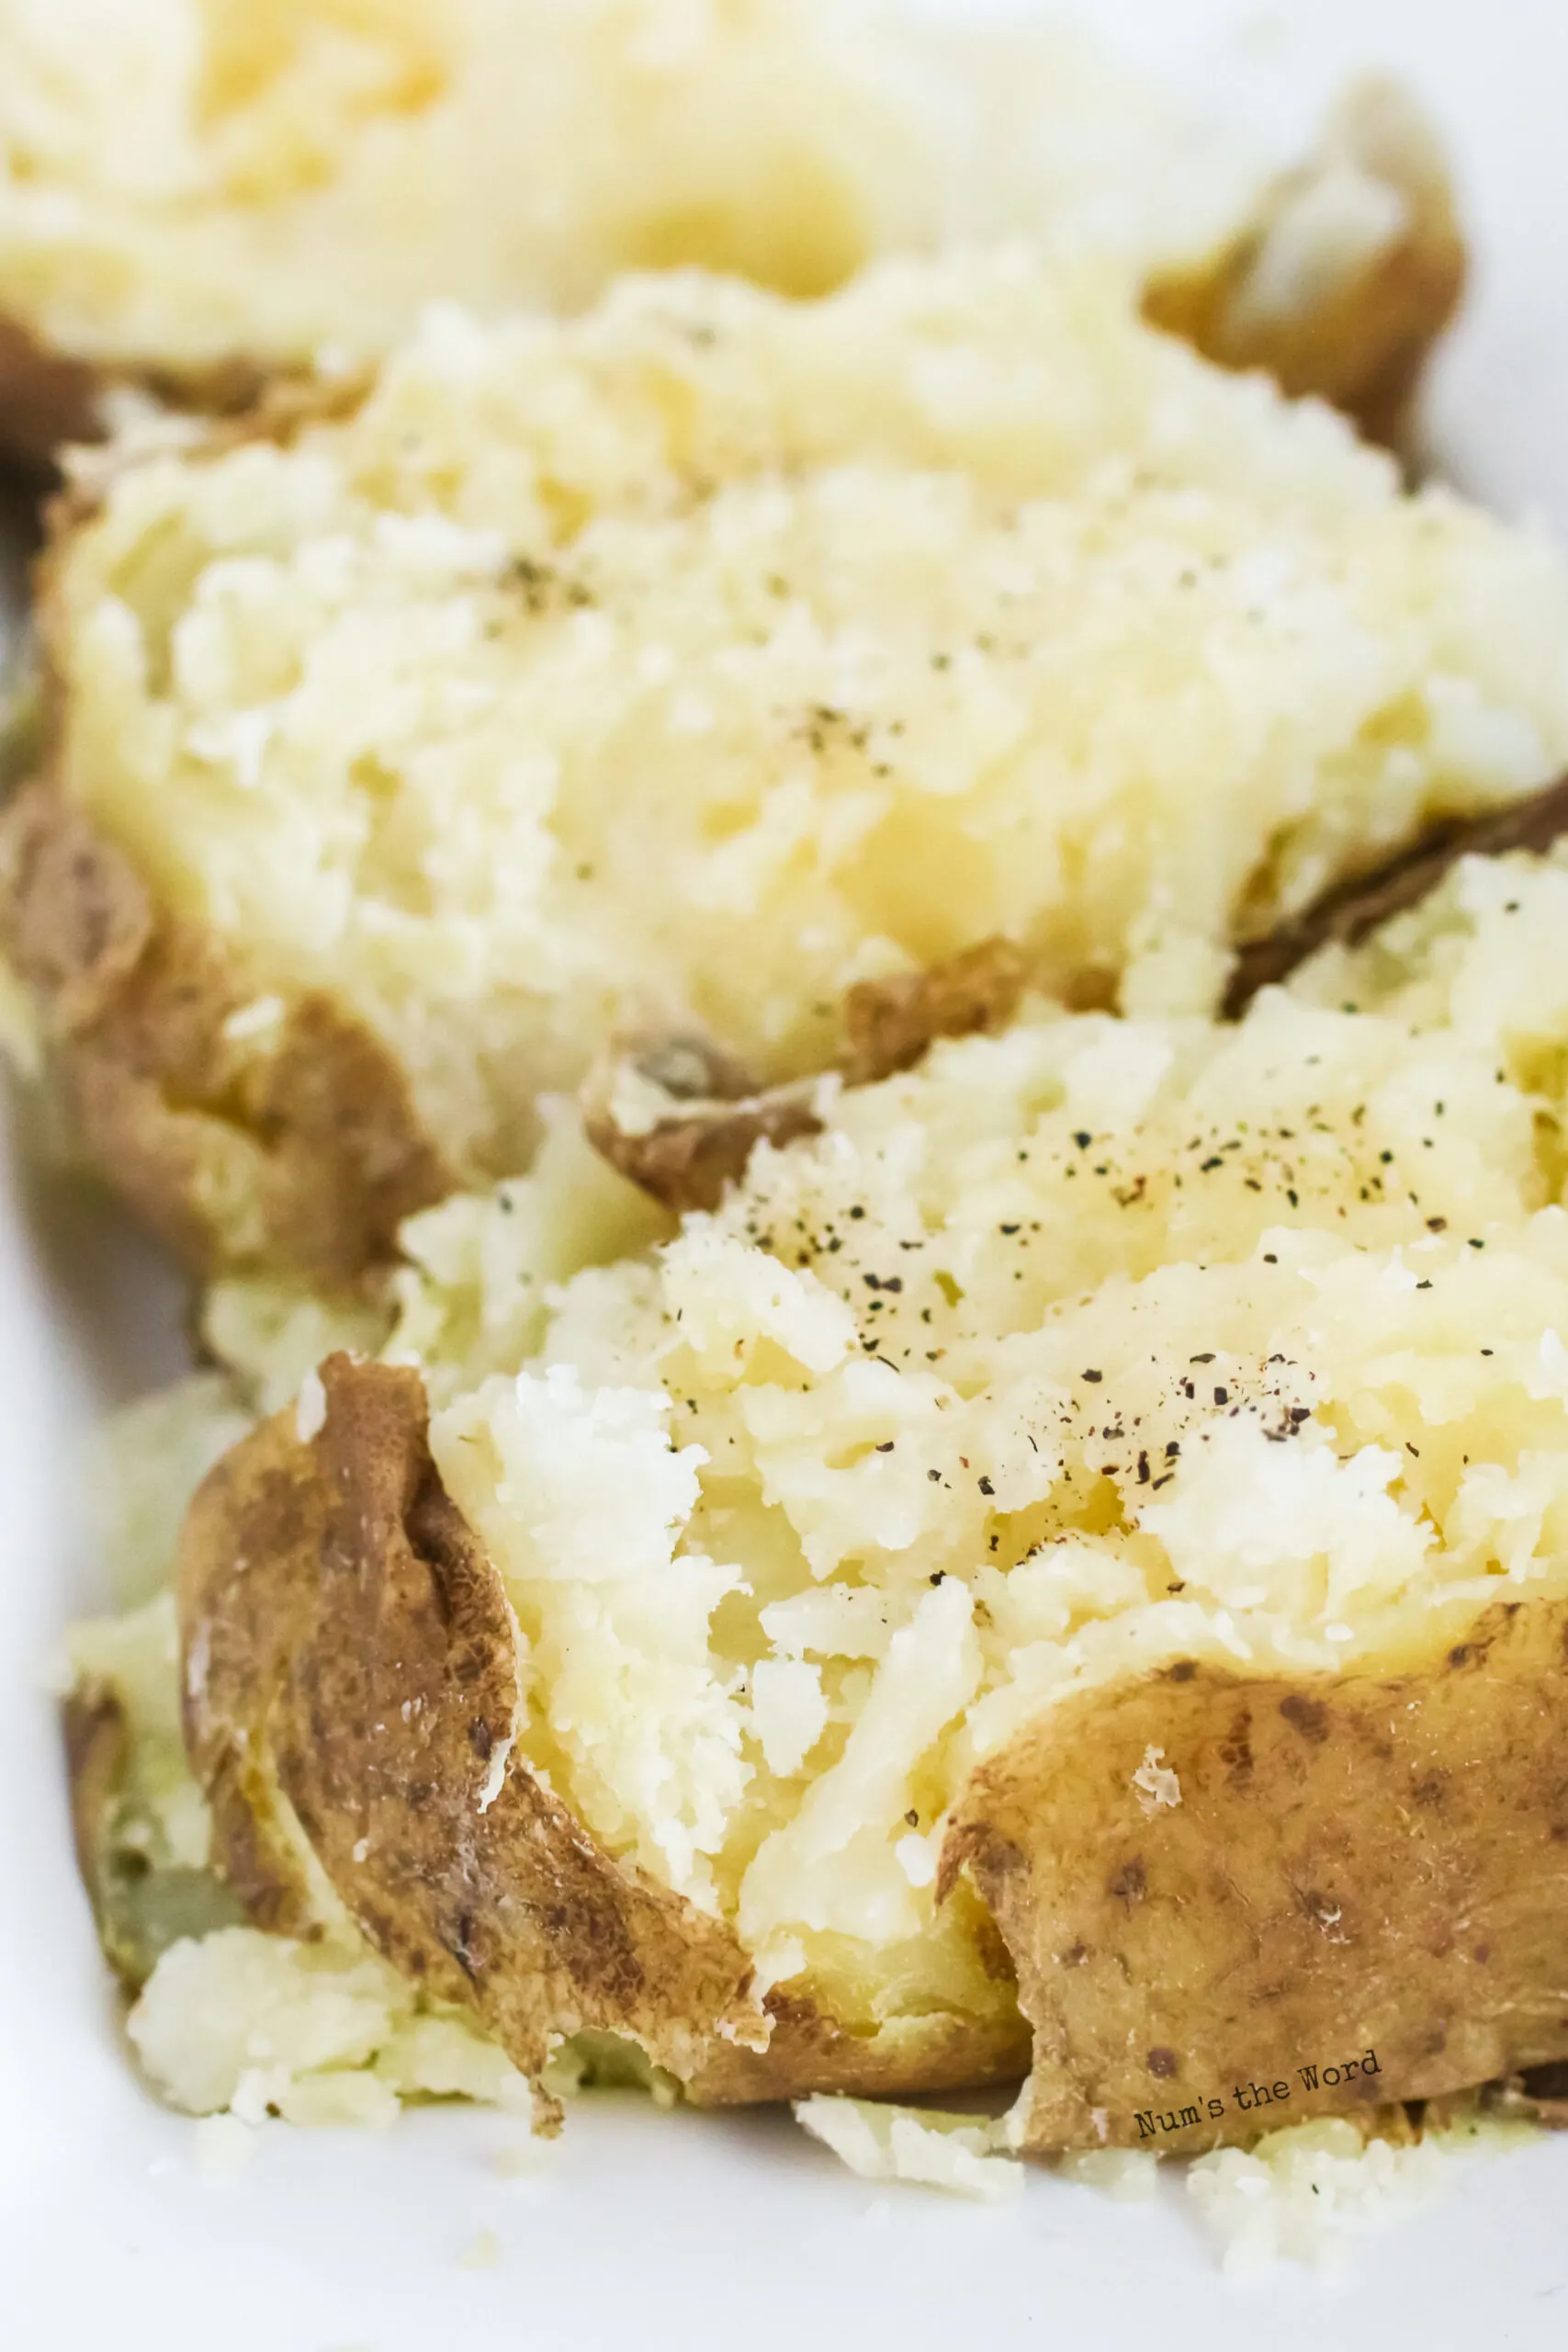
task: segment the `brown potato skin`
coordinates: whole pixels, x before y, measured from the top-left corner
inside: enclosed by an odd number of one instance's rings
[[[1340,112],[1339,141],[1361,168],[1398,194],[1407,209],[1404,236],[1300,311],[1258,321],[1247,316],[1246,293],[1279,215],[1322,172],[1324,158],[1312,158],[1280,178],[1228,250],[1194,271],[1167,275],[1148,288],[1144,309],[1151,322],[1191,343],[1205,357],[1224,368],[1264,370],[1291,396],[1318,395],[1350,417],[1367,439],[1396,448],[1402,445],[1421,378],[1434,349],[1462,302],[1469,273],[1468,254],[1444,161],[1435,138],[1397,85],[1373,79],[1353,93]]]
[[[585,1136],[606,1162],[659,1203],[677,1213],[716,1208],[728,1183],[741,1177],[756,1143],[764,1138],[778,1147],[821,1131],[811,1106],[812,1081],[796,1081],[766,1090],[729,1055],[701,1035],[638,1035],[615,1040],[585,1080],[580,1093]],[[660,1088],[671,1103],[671,1114],[640,1135],[625,1132],[615,1121],[613,1101],[617,1076],[626,1068]]]
[[[1372,872],[1334,888],[1295,918],[1239,949],[1221,1009],[1227,1019],[1237,1019],[1262,988],[1280,983],[1321,949],[1334,944],[1352,948],[1437,889],[1461,858],[1472,855],[1496,858],[1519,851],[1542,854],[1568,832],[1568,777],[1561,777],[1529,798],[1472,820],[1439,824],[1420,841]]]
[[[182,1545],[180,1580],[187,1750],[214,1808],[216,1850],[260,1920],[296,1931],[310,1908],[295,1840],[302,1836],[354,1918],[393,1965],[441,1998],[472,2008],[526,2074],[536,2079],[555,2039],[590,2027],[629,2034],[681,2075],[719,2027],[761,2032],[746,1961],[724,1928],[601,1852],[560,1804],[518,1765],[492,1781],[492,1763],[508,1756],[521,1685],[513,1622],[497,1576],[442,1487],[427,1451],[424,1396],[417,1374],[334,1357],[323,1368],[327,1419],[307,1448],[282,1414],[230,1454],[197,1493]]]
[[[172,411],[217,419],[238,418],[254,407],[276,383],[303,377],[299,366],[267,365],[239,357],[192,369],[127,361],[95,361],[47,345],[27,322],[0,313],[0,460],[28,482],[45,490],[54,481],[62,450],[96,443],[107,435],[109,398],[117,391],[130,392]]]
[[[886,980],[861,982],[848,991],[842,1007],[846,1046],[843,1066],[847,1084],[872,1084],[916,1066],[937,1038],[960,1038],[1003,1028],[1016,1012],[1031,978],[1029,959],[1016,944],[1002,937],[990,937],[924,971]]]
[[[401,1220],[450,1191],[456,1179],[419,1125],[400,1066],[379,1042],[319,990],[296,994],[269,1038],[237,1046],[223,1035],[227,1016],[260,992],[233,969],[215,940],[162,913],[133,865],[47,781],[29,785],[0,817],[0,941],[43,1010],[56,1082],[86,1149],[143,1221],[197,1272],[255,1262],[287,1266],[325,1287],[344,1286],[391,1254]]]
[[[713,1041],[691,1035],[617,1038],[590,1074],[580,1093],[586,1137],[609,1165],[675,1214],[716,1209],[728,1184],[742,1178],[753,1149],[763,1139],[777,1148],[821,1132],[811,1078],[765,1087]],[[869,1085],[916,1065],[940,1037],[963,1037],[1002,1027],[1016,1011],[1028,984],[1030,962],[1015,944],[998,936],[919,972],[852,987],[842,1002],[843,1049],[835,1067],[847,1086]],[[617,1075],[627,1066],[667,1093],[672,1111],[645,1133],[630,1134],[616,1125],[613,1107]]]
[[[938,2013],[892,2020],[873,2033],[850,2029],[810,2000],[780,1986],[763,2002],[773,2029],[766,2051],[717,2044],[699,2074],[684,2086],[693,2104],[714,2108],[770,2102],[823,2093],[897,2101],[931,2094],[964,2092],[1018,2085],[1030,2074],[1030,2028],[1016,2013],[987,2018]]]
[[[104,430],[100,411],[101,383],[91,365],[43,345],[25,323],[0,314],[0,458],[30,482],[48,483],[56,450],[66,444],[96,441]]]
[[[1189,2154],[1312,2117],[1438,2097],[1568,2057],[1568,1601],[1495,1607],[1460,1640],[1405,1670],[1286,1680],[1189,1662],[1063,1703],[978,1771],[955,1813],[943,1857],[942,1883],[965,1869],[993,1912],[1012,1956],[1035,2041],[1027,2145],[1033,2152],[1156,2143],[1164,2153]],[[1180,1803],[1145,1813],[1132,1779],[1151,1745],[1179,1779]],[[1312,2092],[1297,2070],[1358,2059],[1371,2048],[1379,2069]],[[1240,2108],[1235,2091],[1286,2084],[1290,2099]],[[1178,2116],[1196,2104],[1198,2122],[1141,2132],[1137,2114]]]

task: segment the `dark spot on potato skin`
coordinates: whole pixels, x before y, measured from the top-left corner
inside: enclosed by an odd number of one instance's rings
[[[1568,2101],[1568,2063],[1558,2062],[1523,2070],[1520,2079],[1521,2085],[1528,2094],[1543,2100]]]
[[[1154,2076],[1164,2079],[1175,2078],[1179,2073],[1179,2062],[1175,2052],[1166,2046],[1157,2046],[1148,2050],[1146,2061],[1148,2072]]]
[[[1520,1605],[1516,1602],[1498,1603],[1489,1619],[1488,1628],[1456,1645],[1449,1651],[1446,1663],[1450,1669],[1460,1671],[1483,1664],[1494,1643],[1516,1615]]]
[[[447,1948],[470,1983],[476,1981],[477,1970],[474,1945],[475,1915],[471,1909],[467,1909],[458,1914],[453,1933],[447,1940]]]
[[[1147,1891],[1147,1876],[1145,1865],[1141,1857],[1134,1857],[1115,1872],[1108,1882],[1108,1892],[1131,1908],[1145,1898]]]
[[[1315,1745],[1321,1745],[1329,1735],[1329,1711],[1325,1703],[1303,1693],[1290,1693],[1279,1704],[1279,1714],[1304,1737]]]
[[[1010,1993],[1016,1993],[1016,1972],[1006,1942],[989,1911],[977,1905],[972,1915],[976,1951],[986,1976],[992,1983],[1007,1988]]]
[[[1252,1728],[1250,1709],[1242,1709],[1234,1717],[1227,1737],[1220,1743],[1218,1752],[1227,1770],[1228,1777],[1233,1780],[1248,1780],[1253,1772],[1255,1760],[1251,1735]]]
[[[987,1883],[1003,1883],[1016,1874],[1027,1871],[1027,1858],[1016,1842],[985,1826],[980,1826],[968,1838],[964,1857],[978,1879]],[[945,1882],[939,1879],[939,1892],[944,1896],[947,1890]]]
[[[1062,1965],[1076,1968],[1085,1965],[1091,1956],[1090,1948],[1080,1940],[1074,1944],[1062,1957]]]
[[[1414,1803],[1426,1810],[1440,1810],[1446,1803],[1449,1790],[1449,1775],[1437,1770],[1419,1774],[1412,1784],[1411,1795]]]
[[[384,1950],[395,1948],[399,1941],[398,1931],[393,1921],[380,1905],[367,1902],[361,1905],[360,1918],[367,1934]],[[411,1964],[412,1957],[401,1964]]]
[[[1191,1681],[1198,1673],[1197,1661],[1190,1659],[1183,1659],[1177,1661],[1163,1670],[1161,1679],[1175,1683],[1184,1683]]]

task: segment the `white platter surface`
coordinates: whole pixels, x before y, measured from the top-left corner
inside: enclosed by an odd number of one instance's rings
[[[868,2344],[1160,2346],[1167,2352],[1334,2345],[1341,2352],[1483,2342],[1529,2352],[1568,2341],[1568,2138],[1466,2166],[1457,2193],[1352,2245],[1338,2276],[1281,2267],[1245,2283],[1223,2277],[1175,2181],[1152,2204],[1126,2206],[1042,2176],[1000,2210],[860,2183],[780,2116],[663,2115],[632,2098],[589,2100],[556,2146],[517,2167],[525,2135],[516,2120],[471,2110],[425,2111],[382,2135],[264,2129],[244,2168],[221,2177],[200,2169],[192,2127],[153,2106],[130,2070],[70,1856],[57,1724],[44,1681],[65,1617],[97,1600],[76,1508],[80,1442],[96,1412],[181,1368],[180,1295],[164,1272],[91,1202],[30,1185],[0,1114],[0,2339],[22,2351],[410,2352],[432,2345],[671,2347],[733,2339],[753,2352]],[[1568,534],[1568,282],[1559,250],[1568,198],[1568,9],[1552,0],[1292,0],[1268,9],[1223,0],[1088,0],[1080,11],[1201,88],[1292,130],[1348,71],[1392,65],[1429,96],[1458,155],[1479,263],[1476,297],[1430,390],[1429,439],[1442,469],[1482,499]],[[486,2233],[494,2263],[471,2267]]]

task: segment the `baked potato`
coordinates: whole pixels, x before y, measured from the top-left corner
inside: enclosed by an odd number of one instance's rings
[[[1023,2076],[1011,2137],[1025,2151],[1217,2147],[1314,2115],[1359,2118],[1530,2074],[1547,2113],[1568,2033],[1558,1989],[1568,1501],[1568,1227],[1562,1193],[1568,857],[1466,858],[1437,891],[1358,948],[1332,947],[1233,1025],[1069,1012],[1033,999],[1003,1033],[940,1043],[916,1069],[816,1096],[817,1134],[756,1146],[743,1176],[663,1243],[564,1280],[510,1359],[474,1340],[483,1313],[433,1314],[416,1260],[380,1363],[336,1356],[207,1477],[186,1524],[179,1580],[186,1743],[227,1883],[279,1946],[362,1954],[479,2028],[547,2096],[552,2047],[588,2030],[629,2041],[702,2103],[838,2092],[886,2098]],[[160,1961],[147,1989],[165,2066],[186,2018],[208,1938]],[[434,1214],[500,1225],[516,1214],[475,1200]]]
[[[1224,987],[1232,939],[1268,930],[1427,827],[1516,798],[1568,762],[1568,575],[1554,554],[1438,492],[1404,496],[1393,469],[1326,413],[1214,368],[1145,324],[1113,271],[1010,255],[887,266],[818,304],[697,278],[633,282],[581,320],[482,328],[443,313],[361,389],[170,447],[121,447],[57,514],[39,581],[47,721],[39,775],[0,829],[0,941],[36,996],[58,1083],[95,1158],[197,1267],[288,1267],[326,1286],[389,1258],[398,1220],[435,1197],[523,1170],[538,1142],[540,1096],[574,1091],[617,1033],[701,1037],[750,1089],[895,1068],[937,1033],[998,1018],[1027,980],[1080,1005],[1206,1012]]]
[[[1055,29],[921,28],[875,0],[755,0],[695,12],[642,0],[130,0],[107,21],[72,0],[41,10],[10,0],[0,15],[0,437],[14,456],[42,463],[65,442],[94,438],[129,396],[226,416],[328,352],[338,368],[372,366],[411,331],[428,301],[459,300],[479,313],[583,307],[621,270],[695,264],[748,276],[795,297],[827,292],[878,254],[1022,233],[1071,247],[1092,240],[1148,287],[1153,308],[1230,364],[1276,366],[1292,389],[1324,391],[1374,431],[1393,430],[1420,364],[1457,303],[1465,262],[1440,156],[1413,102],[1383,87],[1352,96],[1308,165],[1271,185],[1241,135],[1185,111],[1083,40]]]

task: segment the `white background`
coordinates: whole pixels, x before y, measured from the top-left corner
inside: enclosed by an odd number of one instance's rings
[[[495,2159],[523,2142],[517,2123],[460,2110],[408,2117],[388,2136],[265,2132],[247,2169],[220,2180],[196,2170],[190,2127],[154,2109],[130,2076],[71,1864],[52,1709],[37,1684],[64,1614],[93,1596],[72,1505],[79,1431],[96,1408],[179,1366],[178,1297],[84,1202],[28,1200],[20,1170],[0,1155],[0,2343],[24,2352],[141,2351],[392,2352],[436,2344],[668,2346],[733,2340],[742,2346],[1562,2346],[1568,2336],[1568,2143],[1472,2167],[1468,2192],[1358,2245],[1343,2279],[1281,2268],[1245,2286],[1222,2278],[1179,2196],[1129,2209],[1042,2177],[1008,2210],[978,2210],[919,2190],[869,2190],[777,2117],[662,2116],[632,2100],[592,2103],[524,2177],[503,2177]],[[1508,513],[1541,512],[1568,536],[1568,300],[1561,246],[1568,204],[1568,7],[1562,0],[1292,0],[1270,8],[1213,0],[1085,0],[1084,12],[1212,93],[1225,91],[1298,128],[1347,69],[1392,63],[1428,95],[1455,146],[1481,266],[1472,309],[1433,387],[1430,435],[1444,469]],[[468,2270],[459,2258],[480,2230],[496,2233],[497,2267]]]

